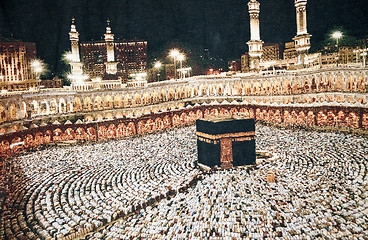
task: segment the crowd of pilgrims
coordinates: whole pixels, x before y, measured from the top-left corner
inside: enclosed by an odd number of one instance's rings
[[[265,161],[255,166],[226,170],[203,172],[195,167],[197,157],[195,127],[187,127],[139,137],[80,146],[54,147],[13,158],[6,183],[7,194],[1,196],[0,239],[38,239],[72,239],[78,237],[89,239],[261,239],[324,239],[349,238],[366,239],[368,235],[368,140],[364,137],[334,133],[325,133],[280,129],[273,127],[256,125],[256,149],[266,150],[278,156],[275,161]],[[267,182],[267,174],[272,169],[276,177],[274,182]]]

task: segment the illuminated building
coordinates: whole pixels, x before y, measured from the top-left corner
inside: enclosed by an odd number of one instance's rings
[[[337,53],[325,53],[327,54],[323,54],[322,57],[321,62],[322,60],[322,65],[327,66],[331,66],[336,64]]]
[[[87,42],[81,43],[81,53],[84,64],[84,69],[87,74],[92,78],[103,76],[104,72],[105,65],[104,64],[106,61],[106,53],[102,54],[100,54],[106,51],[106,47],[105,43],[101,41],[102,42],[96,43],[89,43]]]
[[[297,122],[320,126],[327,124],[333,126],[338,118],[347,126],[368,131],[368,68],[351,68],[342,66],[338,68],[328,68],[300,71],[288,71],[270,75],[252,74],[240,76],[213,75],[214,69],[210,76],[197,76],[181,81],[164,81],[149,83],[144,87],[138,84],[132,84],[129,88],[89,91],[78,94],[68,89],[47,90],[41,93],[37,92],[29,94],[15,93],[0,99],[0,123],[4,124],[8,122],[17,120],[27,122],[33,118],[51,118],[57,114],[64,115],[68,113],[71,117],[78,113],[85,119],[84,123],[88,127],[88,121],[106,120],[105,126],[109,127],[108,118],[117,121],[132,121],[138,129],[137,117],[144,116],[148,127],[150,123],[146,118],[153,112],[161,115],[161,121],[167,113],[171,120],[167,120],[175,126],[179,122],[185,123],[189,118],[194,119],[197,110],[201,109],[202,113],[219,115],[222,111],[228,114],[232,108],[251,110],[257,119],[290,124]],[[55,125],[48,125],[54,130],[61,126]],[[191,102],[193,107],[185,107],[187,102]],[[76,124],[74,131],[81,126]],[[180,113],[171,114],[172,110]],[[151,116],[154,123],[156,116]],[[326,115],[332,115],[326,120]],[[7,128],[2,132],[7,133]],[[47,127],[40,130],[46,131]]]
[[[73,89],[78,90],[89,90],[95,88],[111,89],[123,87],[122,83],[126,83],[131,74],[141,73],[145,72],[147,65],[147,41],[134,40],[124,41],[114,39],[114,35],[111,30],[110,21],[108,20],[105,34],[104,35],[104,40],[96,41],[82,42],[78,44],[79,39],[75,27],[73,20],[70,36],[72,48],[71,59],[69,59],[71,66],[72,73],[71,76]]]
[[[265,61],[278,60],[283,59],[283,51],[284,49],[283,44],[279,43],[265,43],[263,47],[263,49],[262,60]]]
[[[229,71],[234,72],[240,72],[241,70],[241,60],[236,60],[232,61],[229,61],[228,64]]]
[[[278,65],[283,65],[283,63],[270,63],[270,61],[277,61],[283,58],[284,60],[292,59],[299,56],[298,64],[304,65],[305,57],[310,47],[310,36],[307,31],[307,27],[306,8],[307,0],[295,0],[296,13],[297,17],[297,36],[293,38],[293,42],[285,44],[285,48],[280,44],[265,44],[263,47],[263,42],[260,38],[260,26],[259,21],[260,3],[255,0],[251,0],[248,4],[250,19],[250,26],[251,40],[247,43],[249,47],[249,66],[250,70],[258,70],[267,66],[275,64]],[[289,61],[287,61],[286,65],[290,66]]]
[[[40,84],[40,88],[60,88],[64,87],[62,85],[62,79],[58,78],[59,77],[55,77],[52,79],[47,79],[47,80],[45,79],[41,80]]]
[[[116,62],[112,62],[116,65],[116,71],[115,75],[122,78],[124,82],[128,79],[129,75],[133,73],[145,71],[147,66],[147,42],[145,41],[134,40],[128,41],[120,41],[118,40],[114,42],[114,51],[116,58]],[[111,62],[107,61],[107,50],[106,43],[101,41],[95,41],[91,42],[85,42],[81,43],[81,54],[84,65],[85,72],[92,78],[101,77],[105,79],[104,75],[108,74],[111,75],[111,70],[110,73],[106,71],[106,66],[111,66]],[[104,64],[108,63],[108,65]]]
[[[363,48],[355,50],[354,51],[356,55],[356,63],[359,63],[361,61],[363,67],[365,68],[366,66],[368,52],[368,48]]]
[[[249,67],[249,53],[247,52],[241,56],[241,72],[244,73],[249,72],[250,68]]]
[[[147,42],[139,40],[127,40],[129,41],[121,40],[109,40],[107,41],[98,41],[84,42],[80,44],[81,54],[85,72],[92,78],[99,77],[106,80],[110,78],[116,79],[121,78],[125,83],[127,80],[131,73],[132,74],[146,71],[147,65]],[[108,52],[110,53],[110,57],[108,57]]]
[[[32,60],[36,59],[36,44],[28,42],[0,42],[0,90],[13,91],[34,89],[38,87],[38,80],[35,79],[35,76],[31,69],[30,65]]]
[[[211,76],[201,76],[145,84],[145,73],[132,74],[136,81],[127,83],[127,88],[78,92],[68,89],[47,89],[37,92],[17,92],[0,97],[0,180],[0,191],[2,206],[0,239],[75,239],[93,237],[98,239],[137,238],[212,238],[275,238],[279,236],[290,239],[304,233],[300,238],[362,238],[366,237],[367,163],[366,158],[368,127],[368,68],[340,67],[289,71],[282,69],[269,74],[230,74],[212,75],[215,69],[210,69]],[[214,117],[218,119],[235,119],[234,115],[251,118],[259,122],[257,148],[272,153],[254,167],[229,171],[213,171],[206,173],[195,168],[196,163],[195,152],[201,153],[193,148],[194,128],[177,129],[192,124],[197,120]],[[213,132],[211,126],[196,133],[201,144],[213,144],[213,148],[204,149],[211,161],[213,150],[220,150],[219,164],[224,168],[236,165],[236,156],[245,155],[247,149],[254,148],[254,122],[251,129],[235,130],[236,124],[227,128],[228,132]],[[101,58],[102,73],[106,78],[96,81],[72,82],[77,87],[83,87],[82,83],[93,86],[111,87],[115,84],[112,78],[119,72],[119,65],[108,34],[104,47],[106,59]],[[77,39],[73,36],[71,60],[72,76],[83,77]],[[303,65],[314,64],[321,54],[307,54]],[[249,54],[245,54],[242,62],[249,67]],[[366,53],[367,49],[361,49],[355,54]],[[281,66],[278,59],[273,66]],[[328,214],[318,214],[320,209]],[[219,221],[219,227],[211,225]]]
[[[332,66],[336,63],[337,57],[340,64],[350,64],[359,62],[360,56],[358,55],[357,57],[357,52],[359,49],[359,47],[345,46],[339,47],[339,51],[333,51],[330,46],[325,46],[324,49],[326,52],[322,56],[322,65],[327,66]]]
[[[295,43],[293,42],[287,42],[289,43],[285,43],[285,46],[283,54],[284,59],[291,59],[297,57],[297,53],[295,47]]]
[[[355,51],[359,49],[359,47],[343,46],[339,48],[339,63],[345,64],[349,63],[353,63],[357,61],[357,59],[358,59]]]
[[[261,75],[274,74],[278,74],[285,70],[296,70],[302,68],[313,68],[330,67],[334,64],[338,64],[359,65],[361,61],[365,67],[365,53],[357,47],[348,46],[338,47],[338,52],[334,45],[325,46],[321,52],[312,54],[308,54],[311,45],[310,40],[311,35],[307,31],[307,16],[306,10],[307,0],[295,0],[297,33],[292,42],[288,42],[283,46],[279,43],[268,43],[264,44],[260,39],[259,26],[259,19],[260,5],[256,0],[252,0],[248,3],[250,18],[250,26],[251,40],[247,43],[249,46],[248,56],[242,55],[242,72],[248,72],[252,70],[261,71]],[[336,32],[335,38],[337,42],[343,36],[341,32]],[[366,41],[362,40],[362,45],[365,45]]]

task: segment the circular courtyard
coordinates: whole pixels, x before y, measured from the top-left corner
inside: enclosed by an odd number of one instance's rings
[[[280,238],[301,239],[356,237],[364,239],[368,234],[368,178],[367,173],[368,143],[365,137],[336,133],[321,133],[299,130],[288,130],[256,124],[256,150],[265,150],[279,156],[274,161],[262,161],[259,165],[238,169],[203,172],[195,167],[197,156],[195,130],[193,126],[132,138],[89,144],[47,148],[42,150],[17,156],[4,166],[1,197],[0,234],[1,239],[73,239],[77,238],[100,239],[134,239],[138,238],[175,239],[242,239]],[[275,175],[275,181],[267,182],[267,174],[271,170]]]

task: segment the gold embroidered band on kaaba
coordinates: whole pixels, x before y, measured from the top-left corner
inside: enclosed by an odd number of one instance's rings
[[[241,138],[250,136],[254,136],[255,134],[256,133],[254,131],[248,132],[246,132],[230,133],[214,135],[208,134],[202,132],[198,132],[197,130],[196,135],[199,137],[205,138],[213,140],[218,140],[224,138]]]

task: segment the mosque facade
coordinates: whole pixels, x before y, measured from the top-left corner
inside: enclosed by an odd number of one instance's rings
[[[71,51],[68,55],[67,59],[71,67],[71,74],[68,76],[71,81],[71,87],[73,90],[82,91],[97,89],[117,89],[124,88],[130,75],[145,72],[147,65],[147,42],[142,40],[116,40],[110,26],[110,20],[107,21],[106,31],[104,35],[104,41],[97,41],[83,42],[79,43],[79,34],[76,29],[75,20],[73,17],[70,31]]]
[[[73,20],[70,33],[71,51],[72,89],[44,89],[37,92],[18,92],[3,94],[0,99],[0,142],[3,156],[7,156],[18,148],[22,149],[53,142],[69,140],[83,141],[108,139],[152,132],[168,128],[192,124],[198,119],[213,116],[221,116],[240,115],[253,118],[257,121],[304,127],[336,128],[360,132],[368,131],[368,99],[367,90],[368,69],[364,66],[347,67],[343,65],[326,68],[305,68],[292,71],[272,71],[268,73],[254,71],[248,74],[209,76],[199,76],[183,79],[144,84],[133,84],[122,86],[120,80],[102,79],[98,82],[90,80],[84,71],[79,52],[79,36]],[[260,65],[263,51],[263,43],[260,37],[259,26],[260,5],[256,0],[252,0],[248,3],[251,25],[251,40],[247,43],[250,48],[249,59],[255,71]],[[307,31],[306,14],[306,0],[295,0],[297,19],[297,32],[294,43],[299,60],[307,59],[310,45],[310,36]],[[118,66],[113,48],[114,36],[108,23],[105,36],[106,60],[104,67],[109,75],[118,73]]]
[[[357,131],[368,131],[368,96],[366,92],[368,69],[355,69],[337,68],[306,72],[298,72],[274,76],[222,77],[204,76],[176,81],[168,81],[157,83],[151,83],[144,87],[139,87],[116,90],[100,91],[86,91],[82,92],[65,90],[48,90],[36,93],[20,93],[0,99],[0,107],[1,135],[2,149],[10,149],[10,145],[21,141],[23,148],[52,141],[77,140],[98,140],[147,133],[172,127],[176,127],[194,123],[196,119],[214,116],[242,115],[256,120],[287,125],[310,127],[332,127]]]
[[[248,59],[252,66],[251,73],[201,76],[145,84],[143,80],[123,84],[119,83],[119,64],[114,37],[108,23],[104,41],[90,46],[106,52],[94,78],[87,74],[84,57],[80,53],[79,35],[73,23],[70,34],[71,48],[70,58],[72,87],[31,91],[1,92],[0,97],[0,219],[0,239],[110,239],[135,238],[263,239],[362,239],[367,236],[368,196],[367,154],[368,118],[368,68],[364,65],[305,68],[312,57],[308,53],[310,36],[306,27],[306,0],[295,0],[298,30],[288,54],[297,56],[291,62],[298,66],[295,71],[278,69],[259,71],[264,53],[264,46],[259,34],[259,2],[250,0],[249,6],[251,18],[252,37],[248,44],[251,50]],[[195,166],[201,163],[194,146],[197,141],[214,144],[212,149],[203,149],[207,153],[219,151],[218,165],[225,169],[249,163],[253,166],[223,171],[202,171]],[[213,124],[195,130],[193,124],[200,119],[211,119]],[[222,120],[233,123],[224,133],[213,125]],[[247,147],[252,149],[252,154],[241,162]],[[255,160],[255,140],[261,157]],[[245,119],[249,124],[234,123]]]

